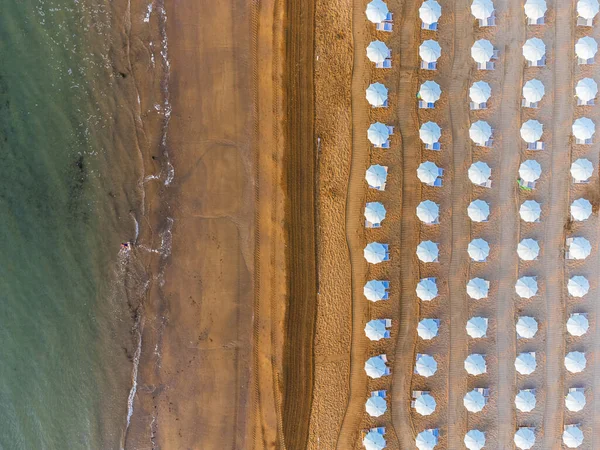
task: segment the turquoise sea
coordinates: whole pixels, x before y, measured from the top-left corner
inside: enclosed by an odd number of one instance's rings
[[[116,87],[118,80],[110,63],[111,29],[110,0],[5,0],[0,16],[0,450],[84,449],[119,449],[126,428],[133,363],[137,344],[130,296],[143,291],[144,274],[129,263],[127,253],[120,250],[120,242],[135,239],[134,212],[139,200],[136,159],[127,153],[128,128],[121,123],[121,132],[114,132],[120,119],[115,109],[126,110],[127,105],[120,105]]]

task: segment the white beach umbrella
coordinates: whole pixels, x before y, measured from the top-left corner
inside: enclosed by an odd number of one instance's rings
[[[520,449],[525,450],[531,449],[535,443],[535,436],[534,432],[530,429],[526,427],[520,427],[516,432],[514,436],[514,442],[516,446]]]
[[[485,121],[479,120],[472,124],[469,131],[469,135],[472,141],[479,145],[483,146],[489,140],[492,135],[492,129],[490,125]]]
[[[517,372],[523,375],[528,375],[534,372],[537,366],[536,361],[535,352],[530,352],[526,353],[521,353],[516,357],[515,364],[515,368]]]
[[[375,224],[380,223],[385,219],[386,215],[386,210],[382,203],[378,202],[368,202],[365,207],[364,216],[366,219],[368,221]]]
[[[482,338],[486,336],[488,325],[488,319],[481,317],[473,317],[468,320],[466,327],[467,334],[473,338]]]
[[[431,415],[435,410],[437,405],[435,400],[429,393],[424,393],[415,399],[415,409],[420,415],[425,416]]]
[[[431,145],[439,141],[441,134],[441,128],[434,122],[429,121],[421,125],[419,132],[420,139],[423,143]]]
[[[378,122],[371,124],[368,130],[368,138],[371,143],[379,146],[385,143],[389,139],[390,133],[388,128],[385,124]]]
[[[420,203],[417,207],[416,213],[418,218],[423,222],[429,224],[436,223],[439,218],[439,206],[434,202],[430,200],[425,200]]]
[[[381,0],[373,0],[367,4],[366,11],[366,15],[369,21],[376,23],[384,22],[389,11],[386,3]]]
[[[565,398],[565,405],[568,410],[572,412],[576,412],[580,411],[585,407],[586,403],[586,399],[584,393],[580,391],[574,391],[568,393]]]
[[[435,446],[436,446],[438,442],[438,438],[429,430],[425,430],[421,432],[416,436],[415,444],[419,450],[433,450]]]
[[[383,436],[379,432],[375,431],[369,431],[363,439],[363,445],[366,450],[383,450],[386,446],[386,442]]]
[[[386,412],[387,408],[387,404],[385,399],[379,396],[373,396],[368,398],[365,405],[366,412],[373,417],[378,417],[382,415]]]
[[[522,51],[525,58],[529,61],[533,62],[537,62],[545,56],[545,46],[544,42],[540,39],[534,37],[527,40],[523,46]]]
[[[437,370],[437,363],[433,357],[429,355],[425,354],[419,354],[416,359],[415,370],[418,375],[425,377],[429,377],[435,374]]]
[[[476,199],[469,204],[467,211],[469,216],[472,221],[477,222],[483,222],[487,220],[489,216],[490,212],[488,203],[482,200]]]
[[[528,18],[533,20],[537,20],[544,17],[546,10],[547,12],[546,0],[526,0],[524,7],[525,13]]]
[[[364,328],[365,334],[371,341],[378,341],[384,338],[386,332],[385,321],[380,319],[376,319],[368,322]]]
[[[482,262],[486,260],[489,255],[490,248],[488,242],[480,238],[476,238],[469,243],[468,248],[468,253],[472,260],[478,262]]]
[[[437,41],[433,40],[426,40],[419,46],[419,54],[422,60],[427,63],[431,63],[437,61],[441,55],[441,47]]]
[[[520,316],[516,324],[516,330],[518,334],[521,338],[525,338],[529,339],[534,337],[538,330],[538,326],[537,322],[533,317],[527,316]]]
[[[491,175],[491,169],[487,163],[478,161],[471,165],[468,171],[468,176],[470,180],[473,184],[480,185],[486,183],[489,179]]]
[[[589,160],[584,158],[580,158],[572,163],[570,171],[573,178],[578,181],[585,181],[589,179],[592,175],[594,170],[593,165]]]
[[[583,297],[588,293],[590,286],[589,281],[583,276],[577,275],[570,278],[567,285],[568,291],[570,296],[577,297]]]
[[[386,249],[383,244],[377,242],[373,242],[366,245],[364,252],[364,257],[369,263],[373,264],[377,264],[383,262],[386,256]]]
[[[422,241],[418,246],[416,250],[417,255],[420,261],[427,263],[433,262],[437,261],[439,254],[438,244],[431,241]]]
[[[535,120],[529,120],[522,124],[520,131],[520,134],[523,140],[528,143],[534,143],[540,140],[543,133],[543,125],[539,121]]]
[[[526,200],[520,207],[519,211],[521,219],[527,222],[535,222],[540,219],[541,211],[541,207],[539,203],[533,200]]]
[[[468,450],[480,450],[484,448],[486,441],[485,434],[479,430],[471,430],[466,433],[464,438],[464,442],[465,446]]]
[[[593,58],[596,54],[598,49],[598,45],[596,40],[589,36],[585,36],[580,38],[575,45],[575,51],[578,58],[584,59],[588,59]]]
[[[579,427],[575,425],[569,425],[564,428],[562,439],[566,447],[571,448],[577,448],[583,443],[584,437],[583,433]]]
[[[600,7],[598,0],[579,0],[577,4],[577,12],[579,16],[587,20],[591,20],[599,13]]]
[[[565,357],[565,366],[568,371],[572,373],[578,373],[583,371],[586,367],[586,362],[587,364],[586,358],[584,353],[578,351],[574,351],[569,353]]]
[[[471,375],[477,376],[486,373],[487,369],[486,363],[484,355],[478,354],[471,354],[467,356],[464,362],[464,367],[467,372]]]
[[[523,96],[525,100],[531,103],[535,103],[541,101],[541,100],[545,94],[545,88],[543,84],[540,80],[536,79],[531,79],[524,84],[522,91]]]
[[[438,166],[434,163],[430,161],[425,161],[418,166],[417,172],[417,176],[421,182],[428,184],[433,184],[439,175],[439,170]]]
[[[485,39],[476,40],[471,49],[471,55],[475,62],[483,64],[490,61],[494,53],[494,48],[490,41]]]
[[[466,394],[463,399],[463,403],[466,409],[470,412],[476,413],[482,411],[486,404],[486,400],[484,396],[478,391],[474,389]]]
[[[576,336],[578,337],[586,334],[589,328],[589,322],[587,318],[584,314],[571,314],[567,322],[567,330],[572,336]]]
[[[598,91],[598,86],[594,79],[590,78],[583,78],[577,83],[576,88],[576,94],[579,99],[585,102],[587,102],[596,98]]]
[[[522,179],[527,182],[534,182],[540,178],[542,172],[540,164],[534,160],[527,160],[520,164],[519,170],[519,174]]]
[[[518,410],[522,412],[531,412],[535,408],[536,404],[536,397],[531,391],[527,390],[520,390],[517,394],[515,398],[515,405]]]
[[[584,221],[589,218],[592,213],[592,204],[586,198],[580,198],[573,201],[570,207],[570,211],[572,218],[576,221]]]
[[[428,80],[423,83],[420,87],[419,94],[422,100],[429,103],[433,103],[437,101],[440,97],[442,92],[439,84],[432,80]]]
[[[376,379],[382,377],[386,372],[387,367],[383,359],[379,356],[373,356],[366,361],[364,367],[365,371],[369,377]]]
[[[369,86],[366,90],[366,98],[371,105],[377,107],[383,106],[388,98],[388,89],[381,83],[377,82],[369,85]]]
[[[491,16],[494,11],[494,6],[492,0],[473,0],[471,7],[471,12],[474,17],[479,20],[483,20],[483,21],[487,19]]]
[[[590,255],[591,251],[591,245],[588,240],[582,237],[575,237],[571,243],[569,247],[569,253],[572,259],[576,259],[581,260],[586,259]]]
[[[575,138],[582,140],[591,139],[595,133],[595,126],[594,122],[590,119],[586,117],[582,117],[575,120],[572,126],[572,132]]]
[[[473,83],[469,90],[469,94],[471,101],[477,104],[484,103],[488,101],[491,96],[491,87],[487,82],[483,81],[478,81]]]
[[[435,0],[425,0],[419,9],[419,14],[420,18],[424,24],[429,25],[437,22],[441,16],[441,7],[439,3]]]
[[[379,165],[372,165],[366,170],[365,178],[369,185],[374,188],[380,188],[385,185],[387,178],[387,171],[386,167]]]
[[[467,293],[470,298],[477,300],[487,298],[488,294],[489,286],[489,282],[481,278],[472,278],[467,284]]]
[[[369,280],[365,285],[363,289],[364,296],[369,300],[374,302],[381,300],[385,297],[386,291],[385,285],[382,281],[378,280]]]
[[[376,40],[377,41],[372,41],[369,45],[366,50],[368,59],[374,63],[382,63],[389,57],[390,53],[389,49],[386,44],[380,41]]]
[[[417,332],[420,338],[426,340],[430,340],[437,336],[439,329],[437,321],[433,319],[427,318],[421,320],[417,326]]]
[[[532,297],[537,294],[538,288],[537,281],[535,277],[530,277],[526,276],[518,279],[515,286],[515,290],[520,297],[528,299]]]
[[[520,241],[517,248],[517,252],[520,259],[527,261],[535,260],[538,257],[540,249],[538,242],[533,239],[527,238]]]
[[[425,301],[429,301],[433,299],[438,296],[438,291],[435,279],[427,278],[423,278],[425,279],[421,279],[417,285],[416,290],[417,295],[420,299]]]

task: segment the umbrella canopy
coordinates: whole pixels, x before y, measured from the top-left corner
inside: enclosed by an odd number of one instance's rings
[[[385,124],[378,122],[371,124],[368,130],[368,138],[371,143],[375,145],[380,146],[387,142],[390,136],[390,132],[388,128]]]
[[[435,400],[429,393],[424,393],[415,399],[415,409],[420,415],[425,416],[431,415],[435,410],[437,405]]]
[[[422,241],[418,246],[416,252],[419,259],[423,262],[428,263],[437,261],[439,255],[438,244],[431,241]]]
[[[367,244],[364,250],[364,257],[369,263],[374,264],[380,263],[385,260],[386,254],[386,249],[381,243],[375,242]]]
[[[515,405],[518,410],[522,412],[531,412],[535,408],[536,404],[536,397],[531,391],[527,390],[522,390],[517,393],[515,400]]]
[[[366,170],[365,178],[368,183],[370,187],[376,188],[380,188],[385,185],[387,178],[387,171],[386,167],[379,165],[372,165]]]
[[[575,120],[572,126],[572,132],[575,137],[576,138],[581,140],[590,139],[592,138],[595,132],[595,126],[594,122],[590,119],[586,117],[582,117]]]
[[[386,442],[383,436],[379,432],[375,431],[369,431],[363,439],[363,445],[366,450],[383,450],[386,446]]]
[[[367,323],[364,329],[366,335],[370,340],[374,341],[378,341],[384,338],[386,332],[385,321],[380,319],[376,319],[368,322]]]
[[[377,82],[369,85],[369,86],[366,90],[366,98],[369,103],[373,106],[378,107],[383,106],[388,98],[388,89],[381,83]]]
[[[437,61],[441,55],[441,47],[437,41],[433,40],[426,40],[419,46],[419,54],[422,60],[427,63],[431,63]]]
[[[429,122],[422,124],[419,131],[419,135],[422,142],[426,144],[431,145],[439,141],[441,134],[441,128],[434,122]]]
[[[466,433],[464,440],[464,444],[468,450],[480,450],[484,448],[486,441],[485,434],[479,430],[471,430]]]
[[[572,218],[576,221],[583,221],[589,218],[592,213],[592,205],[588,199],[580,198],[573,201],[570,207],[570,211]]]
[[[366,412],[373,417],[378,417],[382,415],[386,412],[387,408],[387,404],[385,399],[379,396],[373,396],[368,398],[365,405]]]
[[[438,438],[429,430],[425,430],[421,432],[416,436],[416,442],[415,440],[416,445],[419,450],[433,450],[435,446],[436,446],[438,442]]]
[[[463,404],[467,410],[474,413],[482,411],[486,403],[486,399],[480,392],[476,390],[472,390],[465,395],[463,399]]]
[[[590,36],[586,36],[579,39],[575,45],[575,51],[578,58],[584,59],[588,59],[593,58],[596,54],[598,49],[598,45],[596,40]]]
[[[385,285],[383,281],[377,280],[372,280],[367,282],[364,286],[363,291],[365,297],[369,300],[374,302],[381,300],[385,297],[386,291]]]
[[[435,0],[425,0],[419,9],[419,15],[423,23],[429,25],[437,22],[441,16],[441,7],[439,3]]]
[[[479,120],[472,124],[469,131],[469,135],[472,141],[479,145],[484,145],[489,140],[492,135],[492,129],[490,125],[485,121]]]
[[[529,120],[522,124],[520,131],[521,136],[524,141],[528,143],[534,143],[540,140],[543,133],[543,125],[539,121],[535,120]]]
[[[439,170],[438,166],[434,163],[430,161],[425,161],[418,166],[417,172],[417,176],[421,182],[428,184],[433,184],[439,175]]]
[[[524,427],[518,429],[514,436],[514,442],[516,446],[520,449],[525,450],[531,449],[535,443],[535,434],[531,429]]]
[[[370,202],[366,204],[364,215],[366,220],[372,223],[381,223],[385,219],[386,215],[386,210],[382,203],[378,202]]]
[[[483,81],[478,81],[473,83],[469,90],[469,94],[471,101],[478,104],[487,102],[491,96],[491,87],[487,82]]]
[[[366,50],[368,59],[374,63],[382,63],[389,57],[390,53],[389,49],[384,42],[378,41],[372,41],[369,45]]]
[[[593,166],[590,160],[584,158],[580,158],[572,163],[570,171],[573,178],[578,181],[586,181],[592,176],[593,172]]]
[[[538,180],[542,172],[540,164],[534,160],[527,160],[520,164],[519,171],[519,175],[524,181],[531,182]]]
[[[591,20],[599,13],[600,7],[598,0],[579,0],[577,4],[577,12],[579,16],[587,20]]]
[[[565,366],[568,371],[572,373],[577,373],[581,372],[585,369],[587,361],[584,353],[578,351],[574,351],[569,353],[565,357]]]
[[[590,255],[591,251],[591,245],[588,240],[582,237],[575,237],[571,243],[569,247],[569,252],[570,256],[574,259],[586,259]]]
[[[547,12],[546,0],[527,0],[524,5],[525,13],[528,18],[533,20],[537,20],[544,17],[546,10]]]
[[[439,218],[439,206],[434,202],[430,200],[425,200],[420,203],[417,207],[416,212],[418,218],[423,222],[427,224],[431,224],[437,222]]]
[[[529,277],[525,276],[518,279],[515,286],[515,290],[520,297],[528,299],[536,295],[538,290],[538,286],[537,281],[535,277]]]
[[[435,279],[427,278],[423,278],[425,279],[421,279],[417,285],[416,290],[417,296],[422,300],[426,301],[430,301],[438,296],[438,291]]]
[[[479,20],[485,21],[491,16],[494,11],[494,6],[492,0],[473,0],[471,7],[471,12],[474,17]]]
[[[521,338],[525,338],[529,339],[534,337],[538,330],[538,326],[537,322],[533,317],[527,316],[520,316],[516,324],[516,330],[518,334]]]
[[[568,289],[569,295],[575,297],[581,297],[585,296],[588,292],[590,287],[589,281],[583,276],[577,275],[570,278],[567,285]]]
[[[379,356],[373,356],[366,361],[364,367],[365,371],[369,377],[374,378],[379,378],[385,374],[387,367],[383,359]]]
[[[487,163],[479,161],[477,161],[470,166],[468,173],[469,178],[473,184],[480,185],[487,182],[491,175],[491,169]]]
[[[490,212],[488,203],[482,200],[476,199],[469,204],[467,211],[469,216],[472,221],[477,222],[483,222],[487,220],[489,216]]]
[[[421,320],[417,326],[417,332],[420,338],[426,340],[430,340],[437,336],[439,328],[436,320],[427,318]]]
[[[535,222],[540,219],[541,211],[541,207],[539,203],[533,200],[526,200],[520,207],[519,211],[521,219],[527,222]]]
[[[583,335],[588,331],[589,327],[589,322],[585,314],[579,314],[575,313],[570,316],[567,322],[567,329],[569,333],[574,336],[578,336],[578,337]]]
[[[481,39],[476,41],[473,45],[471,49],[471,55],[475,62],[483,64],[490,61],[494,53],[494,48],[490,41],[485,39]]]
[[[526,82],[523,87],[522,93],[525,100],[531,103],[535,103],[541,101],[541,100],[545,94],[545,88],[542,82],[536,79],[533,79]]]
[[[595,99],[598,92],[598,87],[596,82],[591,78],[583,78],[577,83],[576,88],[576,94],[579,99],[585,102]]]
[[[466,330],[468,335],[473,338],[481,338],[486,336],[488,325],[488,319],[481,317],[474,317],[469,319],[466,326]]]
[[[480,299],[487,298],[488,294],[489,286],[488,281],[481,278],[472,278],[467,284],[467,293],[470,298],[478,300]]]
[[[419,354],[416,359],[415,370],[418,375],[425,377],[429,377],[435,374],[437,370],[437,363],[433,357],[429,355],[425,354]]]
[[[366,15],[369,21],[375,23],[379,23],[384,22],[386,18],[389,11],[386,3],[381,0],[373,0],[367,4],[366,11]]]
[[[527,238],[522,240],[518,245],[517,250],[518,256],[523,260],[529,261],[537,259],[540,249],[538,242],[533,239]]]
[[[576,448],[580,446],[583,442],[584,437],[583,433],[579,427],[575,425],[569,425],[564,428],[562,439],[566,447],[571,448]]]
[[[527,353],[521,353],[516,357],[515,364],[515,368],[517,372],[523,375],[528,375],[534,372],[537,366],[536,361],[535,352],[529,352]]]
[[[585,407],[586,403],[586,399],[584,393],[580,391],[572,391],[574,392],[569,392],[565,398],[565,405],[569,411],[576,412],[581,411]]]
[[[476,238],[469,243],[468,248],[468,253],[472,260],[478,262],[482,262],[486,260],[489,255],[490,248],[488,242],[480,238]]]
[[[420,87],[419,94],[420,98],[429,103],[433,103],[437,101],[440,97],[442,92],[439,84],[434,81],[429,80],[422,83]]]
[[[464,362],[464,367],[467,372],[471,375],[480,375],[487,372],[487,368],[486,363],[484,355],[478,354],[471,354],[467,356]]]
[[[544,42],[540,39],[534,37],[527,40],[523,46],[522,49],[523,56],[529,61],[533,62],[537,62],[545,56],[545,46]]]

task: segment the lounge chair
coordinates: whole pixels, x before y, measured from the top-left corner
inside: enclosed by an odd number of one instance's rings
[[[432,24],[427,24],[423,22],[422,21],[421,29],[433,31],[437,31],[438,27],[438,23],[437,22]]]
[[[534,108],[538,108],[538,106],[539,102],[529,102],[525,99],[522,99],[521,107]]]
[[[594,64],[594,58],[585,59],[581,58],[578,58],[578,64],[581,65],[590,65]]]
[[[438,168],[438,176],[441,177],[444,175],[444,169],[442,168]]]
[[[390,338],[391,336],[391,332],[388,330],[387,329],[384,333],[384,336],[382,337],[386,338]]]
[[[593,27],[593,19],[586,19],[582,17],[578,17],[577,22],[577,26]]]
[[[376,28],[378,31],[391,32],[393,31],[393,24],[390,22],[381,22],[376,25]]]
[[[390,140],[388,140],[382,144],[378,146],[374,146],[377,148],[385,149],[389,149],[390,147]]]
[[[581,99],[577,98],[577,106],[593,106],[595,103],[594,99],[592,99],[586,102],[587,101],[582,101]]]
[[[371,394],[372,397],[377,397],[386,398],[387,393],[386,390],[380,390],[376,391],[372,391]]]
[[[432,109],[435,107],[435,103],[427,102],[421,100],[421,101],[418,102],[418,107],[421,109]]]
[[[391,58],[390,58],[383,60],[383,63],[376,63],[376,68],[383,68],[385,69],[390,68],[392,67],[392,63]]]
[[[541,59],[539,60],[534,62],[530,61],[528,61],[528,67],[541,67],[545,66],[546,62],[546,58],[545,56]]]
[[[542,17],[538,19],[527,19],[527,24],[530,25],[543,25],[545,24],[545,20],[544,17]]]
[[[478,70],[485,70],[490,71],[495,70],[495,63],[492,61],[488,61],[490,62],[482,63],[477,63]]]
[[[536,141],[536,142],[527,144],[527,150],[531,150],[535,151],[540,150],[545,150],[546,148],[546,146],[544,142],[540,141]]]
[[[442,187],[443,183],[442,179],[441,178],[437,178],[434,182],[432,186],[435,187]]]
[[[590,179],[584,180],[577,180],[574,178],[572,178],[574,184],[588,184],[590,183]]]
[[[492,180],[487,180],[487,181],[479,185],[482,187],[489,188],[493,187],[492,186]]]
[[[385,322],[385,327],[387,328],[391,328],[392,326],[392,319],[383,319]]]
[[[386,16],[386,17],[385,21],[388,22],[392,22],[393,20],[393,14],[392,12],[388,12]]]
[[[478,103],[470,102],[470,109],[473,110],[480,110],[487,109],[487,104],[486,102],[482,103]]]
[[[479,27],[483,27],[496,26],[496,20],[495,11],[494,11],[491,16],[487,19],[486,20],[482,20],[478,19]]]
[[[436,142],[432,144],[425,144],[425,149],[429,150],[440,151],[441,149],[441,144],[438,142]]]
[[[420,68],[426,70],[437,70],[437,62],[434,62],[428,63],[424,61],[421,61],[421,63]]]
[[[385,289],[389,289],[390,285],[390,282],[386,280],[385,280],[381,281],[381,282]]]

